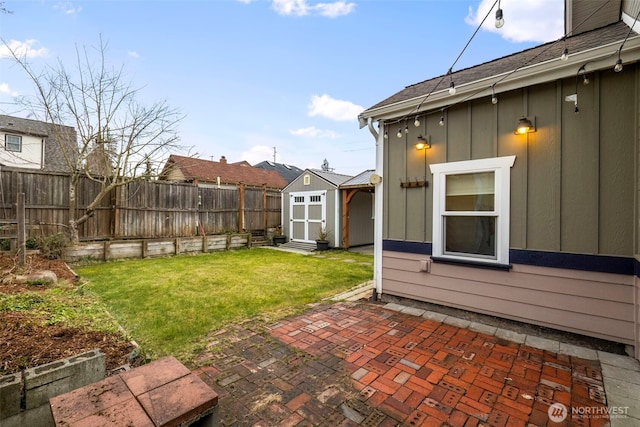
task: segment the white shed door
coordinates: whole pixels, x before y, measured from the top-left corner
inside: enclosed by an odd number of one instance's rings
[[[319,231],[326,226],[326,191],[312,191],[310,192],[300,192],[290,193],[290,220],[291,240],[302,242],[314,242],[317,238]]]

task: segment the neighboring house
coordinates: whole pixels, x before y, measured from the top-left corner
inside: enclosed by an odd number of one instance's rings
[[[161,179],[170,181],[189,182],[202,186],[213,185],[220,187],[234,188],[241,184],[254,187],[264,187],[274,189],[282,189],[287,185],[287,181],[275,171],[271,171],[253,167],[248,162],[228,163],[225,157],[221,157],[219,162],[175,155],[170,155],[160,175]]]
[[[279,173],[288,183],[290,183],[295,179],[304,171],[296,166],[285,164],[277,163],[270,161],[264,161],[254,165],[253,167],[259,168],[267,170],[273,170]]]
[[[640,40],[636,18],[640,10],[640,0],[603,3],[568,0],[566,18],[569,37],[412,85],[360,113],[360,125],[368,126],[377,144],[376,173],[383,178],[376,188],[375,282],[377,296],[383,299],[408,298],[554,328],[635,346],[635,356],[640,359],[640,245],[638,195],[640,188],[640,142],[638,106],[640,102]],[[593,4],[603,5],[584,25],[576,26],[593,12]],[[529,121],[530,128],[516,133],[515,125]],[[560,59],[566,46],[570,55],[567,60]],[[448,89],[452,81],[456,86],[453,95]],[[614,68],[620,58],[623,68]]]
[[[372,196],[368,193],[374,187],[360,180],[363,175],[368,176],[371,170],[354,177],[324,170],[306,169],[283,190],[282,206],[283,218],[283,231],[291,241],[303,243],[314,243],[323,228],[329,233],[328,239],[331,247],[348,247],[373,243],[373,225],[372,221],[373,205]],[[348,186],[342,191],[343,184]]]
[[[0,164],[7,166],[58,172],[68,172],[70,167],[67,158],[74,164],[77,156],[77,136],[74,128],[62,125],[54,125],[40,121],[4,115],[0,115],[0,134],[3,144],[0,154]]]

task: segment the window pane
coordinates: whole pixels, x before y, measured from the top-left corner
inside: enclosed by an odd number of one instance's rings
[[[480,173],[458,174],[446,175],[446,196],[445,211],[494,211],[495,190],[494,179],[494,172],[484,172]]]
[[[462,253],[478,255],[482,255],[496,258],[495,232],[496,228],[496,217],[486,216],[445,216],[445,234],[444,239],[445,253]]]
[[[5,149],[8,151],[20,152],[21,150],[21,136],[9,135],[5,135]]]

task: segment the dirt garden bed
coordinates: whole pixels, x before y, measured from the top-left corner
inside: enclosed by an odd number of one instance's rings
[[[43,315],[33,311],[0,311],[0,371],[0,376],[12,373],[98,348],[106,355],[106,370],[112,370],[128,362],[128,356],[135,347],[121,335],[96,331],[88,327],[83,328],[66,326],[62,323],[47,324],[46,319]],[[48,286],[20,284],[8,279],[15,274],[17,262],[12,255],[0,254],[0,272],[3,279],[0,283],[0,294],[12,294],[20,292],[44,292]],[[46,259],[36,255],[27,256],[26,272],[45,270],[53,271],[57,276],[59,281],[67,282],[71,287],[77,283],[77,278],[74,273],[63,261]]]

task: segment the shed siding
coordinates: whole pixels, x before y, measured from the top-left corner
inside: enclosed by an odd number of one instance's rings
[[[621,275],[518,265],[508,272],[432,263],[430,273],[420,272],[420,262],[428,256],[390,251],[383,251],[383,269],[384,293],[479,312],[491,315],[629,344],[634,343],[634,278]]]
[[[290,201],[291,193],[314,191],[326,191],[325,208],[326,206],[326,228],[329,232],[329,240],[331,246],[336,246],[336,241],[339,245],[341,238],[339,234],[341,225],[336,223],[336,195],[338,191],[334,185],[319,177],[311,173],[307,175],[310,175],[309,185],[304,185],[304,176],[308,174],[305,171],[287,186],[283,195],[283,233],[291,238],[292,234],[290,228]],[[334,239],[336,231],[338,232],[338,241]],[[314,240],[317,236],[310,236]]]
[[[355,194],[349,206],[349,246],[355,246],[371,244],[374,242],[373,229],[373,194],[366,192],[360,192]]]

